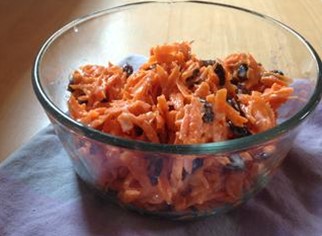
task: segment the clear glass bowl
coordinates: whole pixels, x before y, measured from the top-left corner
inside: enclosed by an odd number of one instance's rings
[[[51,36],[43,45],[35,60],[32,82],[36,95],[44,108],[73,163],[77,174],[91,186],[107,197],[125,207],[142,213],[174,219],[184,219],[216,214],[229,210],[251,197],[266,184],[286,156],[296,135],[320,100],[322,89],[321,61],[315,51],[303,37],[285,25],[271,18],[252,11],[232,6],[207,2],[170,2],[150,2],[131,4],[101,11],[78,19],[66,25]],[[192,49],[199,58],[208,59],[222,58],[233,52],[249,52],[268,69],[279,69],[295,80],[291,85],[295,89],[294,98],[289,100],[279,111],[278,126],[263,133],[238,139],[221,142],[196,145],[173,145],[155,144],[120,138],[88,128],[69,117],[67,110],[67,102],[69,95],[67,88],[71,72],[85,64],[99,64],[106,65],[108,61],[116,63],[130,55],[137,54],[146,56],[151,46],[174,41],[193,41]],[[187,170],[179,167],[191,166]]]

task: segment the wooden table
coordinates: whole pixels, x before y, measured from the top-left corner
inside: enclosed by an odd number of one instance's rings
[[[28,140],[40,130],[49,124],[48,119],[33,93],[31,83],[31,72],[34,58],[40,46],[44,41],[48,37],[56,30],[72,19],[97,10],[129,2],[124,0],[117,1],[115,0],[108,1],[100,0],[67,0],[63,1],[51,0],[0,0],[0,47],[1,59],[0,92],[3,98],[0,104],[0,161],[5,159],[8,155]],[[216,2],[221,2],[251,9],[273,17],[285,23],[300,33],[311,43],[322,58],[322,0],[286,0],[282,1],[278,0],[263,1],[247,0],[219,0]]]

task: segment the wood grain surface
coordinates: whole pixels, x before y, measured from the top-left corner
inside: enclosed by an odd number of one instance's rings
[[[8,155],[28,140],[40,130],[49,124],[49,121],[37,100],[33,92],[31,84],[31,70],[33,65],[33,61],[41,45],[52,33],[71,20],[94,11],[130,2],[132,1],[80,0],[0,0],[0,52],[1,56],[0,63],[1,72],[0,77],[0,91],[2,98],[0,102],[0,161],[4,160]],[[304,36],[312,45],[322,58],[322,0],[271,0],[267,1],[243,0],[223,0],[218,2],[235,5],[257,11],[270,16],[288,25]]]

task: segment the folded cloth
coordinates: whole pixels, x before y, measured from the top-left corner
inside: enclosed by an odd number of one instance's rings
[[[249,235],[316,236],[322,236],[322,105],[321,103],[310,123],[306,123],[301,133],[296,139],[293,147],[280,169],[265,189],[245,204],[227,214],[186,222],[177,222],[158,219],[153,219],[123,209],[104,200],[91,191],[74,173],[71,162],[54,132],[53,127],[49,126],[38,134],[28,143],[14,153],[0,164],[0,236],[15,235],[31,236],[57,235],[61,236],[68,235],[145,235],[222,235]]]

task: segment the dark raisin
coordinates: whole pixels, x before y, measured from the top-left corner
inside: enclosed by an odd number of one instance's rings
[[[152,186],[154,186],[158,184],[158,177],[154,176],[150,176],[150,182]]]
[[[175,109],[174,105],[170,104],[169,106],[168,104],[168,110],[171,111]]]
[[[79,104],[87,104],[89,102],[86,100],[78,100]]]
[[[188,174],[188,173],[183,167],[182,176],[182,180],[184,180]]]
[[[71,86],[68,86],[67,90],[72,93],[75,91]]]
[[[205,123],[209,123],[213,122],[214,118],[214,116],[215,116],[212,108],[212,104],[206,101],[205,101],[203,106],[204,112],[204,113],[202,117],[203,122]]]
[[[203,158],[197,158],[193,160],[192,165],[192,172],[196,171],[198,169],[203,166],[203,162],[204,162]]]
[[[196,77],[200,72],[199,68],[195,69],[194,68],[192,75],[194,77]]]
[[[240,127],[236,126],[230,121],[228,121],[228,124],[234,136],[234,138],[239,138],[251,135],[251,132],[245,127]]]
[[[155,186],[158,182],[158,177],[160,176],[163,166],[163,162],[162,158],[152,157],[149,158],[149,163],[147,169],[148,174],[151,184],[151,185]]]
[[[217,62],[214,60],[201,60],[201,66],[205,66],[206,67],[210,65],[213,65]]]
[[[200,79],[197,78],[197,77],[200,72],[200,71],[198,68],[194,70],[191,76],[186,79],[186,83],[189,89],[192,89],[195,84],[199,84],[201,82]]]
[[[237,86],[239,85],[239,80],[237,78],[233,77],[231,80],[231,83]]]
[[[233,154],[228,157],[230,162],[231,163],[229,163],[223,167],[226,169],[229,170],[244,170],[245,168],[245,163],[243,159],[237,154]]]
[[[126,76],[130,76],[133,72],[133,67],[131,65],[127,64],[123,65],[123,71],[128,75]]]
[[[205,112],[203,116],[202,117],[203,122],[206,123],[212,123],[214,119],[214,113],[212,112],[207,113],[209,112]]]
[[[239,79],[239,81],[243,81],[247,79],[247,77],[248,65],[246,64],[241,64],[238,69],[237,71],[237,75]]]
[[[237,92],[236,90],[237,94],[250,94],[250,91],[246,89],[243,83],[239,83],[235,85],[237,85]]]
[[[134,126],[134,132],[136,136],[141,136],[143,133],[143,129],[142,128],[138,126]]]
[[[227,101],[230,105],[231,106],[235,109],[235,110],[240,111],[240,105],[239,104],[234,97],[229,97],[228,96]]]
[[[273,70],[270,72],[284,76],[284,73],[282,71],[278,70]]]
[[[217,65],[216,63],[216,69],[215,67],[214,71],[218,77],[219,79],[219,85],[222,86],[224,85],[226,80],[225,75],[225,71],[222,65],[218,63]]]
[[[192,77],[188,77],[185,82],[186,82],[187,87],[190,89],[192,89],[195,83],[194,78]]]
[[[103,98],[101,101],[101,103],[107,103],[108,101],[108,99],[107,98]]]
[[[71,80],[68,85],[67,90],[72,93],[72,92],[76,91],[70,86],[74,84],[74,82],[75,81]]]
[[[245,114],[241,108],[240,103],[233,97],[229,97],[227,100],[228,103],[237,111],[243,116],[245,116]]]

